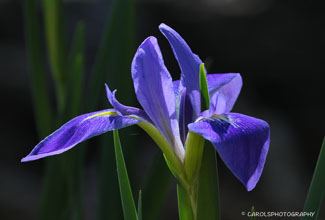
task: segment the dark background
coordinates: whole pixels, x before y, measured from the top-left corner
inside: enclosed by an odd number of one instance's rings
[[[188,43],[191,47],[208,65],[208,72],[213,73],[240,72],[243,78],[243,89],[232,112],[238,112],[264,119],[271,125],[271,145],[263,174],[260,181],[252,192],[248,192],[223,164],[219,162],[222,219],[241,219],[241,211],[249,211],[253,204],[256,211],[301,211],[304,203],[325,131],[324,82],[323,70],[325,33],[324,24],[325,14],[323,8],[314,1],[292,0],[211,0],[197,1],[175,0],[145,1],[137,1],[136,22],[136,45],[140,44],[148,35],[157,36],[167,66],[174,78],[178,80],[180,71],[167,42],[159,32],[158,25],[163,22],[174,28]],[[29,83],[21,0],[9,1],[0,0],[0,82],[1,106],[0,141],[0,219],[35,219],[39,202],[44,161],[21,164],[20,159],[26,155],[38,141],[34,120]],[[71,39],[73,27],[80,18],[86,22],[86,74],[90,71],[110,6],[110,2],[102,1],[65,1],[65,10],[67,38]],[[86,163],[86,219],[94,219],[96,208],[96,147]],[[139,167],[134,169],[141,177],[147,169],[140,166],[149,166],[153,153],[158,150],[156,146],[144,147],[140,144],[136,149]],[[176,195],[173,184],[164,211],[173,219],[177,218]],[[325,220],[325,205],[323,201],[320,218]],[[102,99],[106,99],[104,93]]]

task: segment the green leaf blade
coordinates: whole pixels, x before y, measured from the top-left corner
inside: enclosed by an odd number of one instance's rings
[[[133,196],[127,172],[123,154],[119,137],[118,132],[117,130],[113,130],[114,145],[116,161],[117,170],[120,189],[121,198],[124,217],[125,220],[137,220],[137,214]]]
[[[99,197],[98,202],[97,216],[96,220],[117,219],[121,219],[123,214],[121,203],[119,188],[118,183],[118,179],[117,175],[116,168],[115,154],[114,147],[109,147],[112,143],[113,136],[113,132],[109,132],[99,137],[100,152],[99,153],[100,156],[99,161],[99,169],[100,177],[98,193]]]
[[[325,138],[324,138],[320,152],[311,183],[307,197],[304,208],[304,212],[315,212],[313,216],[314,217],[302,217],[303,220],[306,219],[317,219],[320,209],[323,200],[325,195],[325,142]]]
[[[118,100],[131,106],[135,99],[131,96],[133,87],[130,75],[130,65],[134,51],[134,22],[135,18],[134,13],[135,8],[134,0],[113,0],[111,5],[108,9],[106,22],[101,40],[98,46],[98,50],[92,67],[91,74],[87,87],[86,102],[84,112],[91,112],[103,107],[99,106],[102,95],[105,94],[104,88],[104,83],[107,82],[111,89],[118,88]],[[100,170],[98,206],[98,220],[115,219],[121,219],[122,214],[122,208],[120,202],[117,177],[115,165],[113,148],[107,148],[108,143],[105,137],[100,146]],[[132,178],[134,172],[132,172],[134,160],[135,150],[132,145],[137,137],[131,135],[124,143],[125,154],[124,155],[130,165],[129,172],[129,177]]]

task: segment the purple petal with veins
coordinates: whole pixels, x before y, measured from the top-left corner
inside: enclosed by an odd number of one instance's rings
[[[199,69],[202,62],[198,56],[192,52],[190,48],[182,37],[174,30],[165,24],[162,24],[158,27],[163,34],[168,40],[172,48],[174,54],[177,60],[181,70],[181,82],[184,87],[186,87],[187,93],[190,98],[194,112],[197,116],[201,112],[200,95],[199,73]]]
[[[95,112],[81,115],[71,120],[65,124],[53,133],[40,142],[26,157],[21,160],[23,162],[30,161],[53,155],[60,154],[70,149],[79,143],[86,140],[90,138],[112,130],[122,128],[139,123],[142,121],[129,117],[125,117],[117,115],[114,109],[108,109],[104,110]]]
[[[153,123],[175,149],[178,153],[180,157],[183,157],[184,151],[180,138],[176,109],[176,101],[172,79],[164,63],[156,38],[152,37],[149,37],[141,44],[136,53],[132,63],[131,71],[136,95],[139,102]]]
[[[252,190],[258,181],[262,173],[270,143],[270,129],[268,124],[262,120],[248,116],[236,113],[227,114],[205,119],[189,124],[189,129],[194,132],[200,135],[211,142],[226,165],[239,180],[244,184],[248,191]]]

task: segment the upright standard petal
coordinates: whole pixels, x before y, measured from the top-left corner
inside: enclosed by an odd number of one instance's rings
[[[176,102],[172,79],[164,63],[156,38],[152,37],[149,37],[141,44],[137,51],[133,60],[131,69],[136,95],[139,102],[156,127],[161,131],[168,141],[175,149],[176,154],[183,159],[184,151],[180,138],[176,110]]]
[[[133,118],[120,116],[119,117],[113,109],[109,109],[81,115],[71,120],[65,124],[60,128],[40,142],[31,152],[30,154],[21,160],[23,162],[35,160],[45,157],[60,154],[70,149],[79,143],[93,137],[114,129],[118,129],[132,125],[141,122],[141,121]]]
[[[270,138],[270,132],[269,125],[264,121],[259,119],[236,113],[229,113],[231,114],[221,115],[189,124],[189,129],[194,132],[202,136],[213,144],[223,161],[236,177],[244,184],[248,191],[253,190],[261,175],[265,162],[269,146]]]
[[[215,114],[218,114],[229,113],[233,107],[234,103],[235,105],[236,100],[240,93],[242,86],[242,79],[239,73],[227,73],[225,74],[208,74],[207,77],[208,88],[210,96],[211,97],[213,97],[217,92],[218,94],[218,98],[215,97],[215,99],[211,99],[212,104],[215,106],[219,106],[224,105],[223,103],[219,103],[216,101],[223,102],[226,104],[223,112],[215,112]]]
[[[186,87],[187,93],[189,96],[196,116],[199,115],[201,109],[200,98],[199,70],[200,66],[202,62],[199,57],[195,54],[193,54],[190,48],[182,37],[174,30],[165,24],[162,24],[158,27],[163,34],[168,40],[171,46],[175,56],[179,64],[181,71],[181,82],[184,87]]]

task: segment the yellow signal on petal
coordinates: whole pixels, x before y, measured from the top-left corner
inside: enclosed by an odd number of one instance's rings
[[[83,120],[86,121],[84,120],[89,120],[89,119],[101,116],[106,116],[115,115],[119,115],[114,111],[106,111],[108,112],[103,112],[93,115],[90,116]]]

